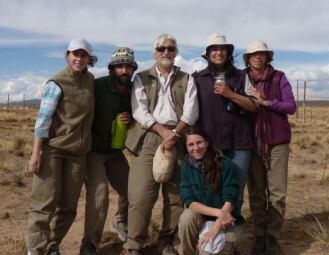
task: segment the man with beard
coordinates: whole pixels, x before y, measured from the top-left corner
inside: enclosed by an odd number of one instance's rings
[[[148,228],[150,221],[153,207],[158,198],[159,189],[161,185],[163,200],[163,215],[162,226],[159,236],[159,246],[163,254],[173,255],[178,254],[173,245],[174,238],[177,231],[178,221],[183,209],[178,190],[179,186],[180,166],[183,156],[183,144],[180,138],[185,128],[194,124],[198,117],[198,108],[196,88],[192,77],[173,64],[178,51],[175,38],[168,34],[162,34],[155,41],[153,54],[156,61],[154,66],[136,75],[132,95],[132,113],[134,119],[129,127],[126,145],[127,149],[134,155],[129,173],[128,190],[129,205],[128,216],[128,235],[125,247],[130,255],[142,255],[142,249],[148,235]],[[161,184],[156,182],[152,173],[154,155],[159,145],[165,150],[173,150],[176,146],[177,156],[173,173],[169,181]]]
[[[118,207],[112,229],[117,233],[119,238],[124,241],[127,234],[127,219],[128,209],[127,188],[129,168],[127,160],[123,154],[122,149],[112,148],[111,143],[113,137],[112,132],[113,121],[116,121],[127,124],[131,123],[131,104],[130,99],[132,82],[131,81],[132,75],[138,66],[134,59],[134,51],[128,48],[117,48],[112,54],[111,60],[108,66],[109,75],[99,78],[95,80],[95,115],[92,130],[92,150],[88,155],[88,161],[86,179],[85,183],[86,187],[86,197],[85,220],[84,237],[82,241],[80,252],[81,255],[95,255],[99,254],[98,249],[107,215],[109,203],[109,194],[108,181],[119,194],[118,201]]]

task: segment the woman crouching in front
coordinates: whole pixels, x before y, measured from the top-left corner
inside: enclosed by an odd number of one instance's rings
[[[243,217],[235,210],[237,202],[239,189],[239,183],[233,165],[230,160],[214,149],[210,140],[203,130],[196,128],[190,128],[186,133],[185,137],[186,141],[187,156],[181,170],[181,174],[180,195],[184,203],[185,209],[179,220],[180,254],[183,255],[206,254],[234,254],[237,245],[242,235],[242,225],[244,221]]]

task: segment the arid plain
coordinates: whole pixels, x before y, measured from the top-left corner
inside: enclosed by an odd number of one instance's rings
[[[329,135],[329,106],[307,108],[305,121],[303,121],[302,110],[298,119],[294,115],[290,119],[293,134],[289,167],[288,192],[287,201],[286,220],[280,242],[286,254],[293,255],[306,255],[329,254]],[[32,150],[34,122],[37,113],[36,109],[18,107],[0,108],[0,236],[0,255],[21,255],[25,254],[24,238],[26,227],[32,178],[24,176],[24,170]],[[83,188],[81,194],[77,217],[71,229],[61,245],[61,255],[74,255],[79,254],[79,248],[83,232],[85,193]],[[102,254],[107,255],[124,255],[125,251],[122,247],[122,243],[110,229],[116,204],[117,195],[112,191],[110,195],[110,209],[101,248]],[[240,248],[242,254],[249,255],[252,238],[252,223],[249,210],[246,190],[243,213],[247,221],[245,225],[245,238]],[[148,249],[148,254],[157,254],[156,250],[152,244],[156,237],[161,221],[161,197],[155,207],[150,228],[150,239]]]

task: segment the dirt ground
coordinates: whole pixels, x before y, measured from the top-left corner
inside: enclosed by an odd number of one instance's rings
[[[320,243],[311,238],[308,232],[315,226],[315,217],[322,222],[329,223],[329,205],[328,201],[329,195],[329,123],[320,119],[304,124],[293,119],[293,136],[289,166],[289,173],[286,218],[280,242],[286,254],[293,255],[301,254],[306,255],[322,254],[319,248]],[[32,178],[24,177],[23,172],[31,151],[35,111],[18,110],[13,113],[5,113],[0,111],[0,226],[0,254],[24,254],[24,252],[14,250],[23,249],[22,243],[26,228],[26,223],[28,212]],[[83,188],[80,198],[78,212],[75,222],[61,245],[61,255],[73,255],[78,254],[83,231],[84,217],[85,193]],[[110,208],[101,247],[102,255],[121,255],[126,254],[122,247],[122,243],[110,229],[116,207],[116,194],[111,190],[110,199]],[[243,212],[246,219],[245,230],[245,238],[240,248],[242,254],[249,255],[252,238],[252,228],[246,190]],[[154,209],[150,231],[151,238],[155,238],[157,229],[161,223],[161,199],[159,199]],[[25,137],[25,144],[22,148],[14,146],[18,136]],[[149,254],[157,254],[151,248]]]

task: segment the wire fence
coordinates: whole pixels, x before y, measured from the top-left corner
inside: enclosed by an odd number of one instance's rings
[[[0,97],[2,103],[0,103],[0,106],[2,110],[10,111],[20,109],[35,109],[39,108],[41,100],[37,99],[27,99],[25,96],[25,94],[22,94],[22,100],[13,99],[12,101],[11,97],[12,98],[10,94],[7,94],[5,97],[3,96]]]
[[[329,83],[329,79],[322,79],[306,80],[299,79],[295,80],[290,80],[295,98],[297,103],[297,110],[294,116],[297,120],[300,120],[304,122],[310,120],[316,120],[329,122]],[[15,96],[16,100],[12,99],[10,94],[3,95],[3,93],[0,97],[0,105],[0,109],[8,111],[20,109],[34,109],[39,108],[40,103],[40,99],[26,98],[25,94],[22,93],[21,100],[17,100],[17,95]],[[319,86],[328,88],[327,90],[319,90]],[[328,93],[324,92],[328,90]]]

